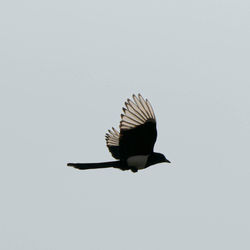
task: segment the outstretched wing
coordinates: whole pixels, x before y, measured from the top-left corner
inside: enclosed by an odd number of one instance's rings
[[[133,95],[134,102],[129,99],[125,103],[126,108],[123,109],[124,114],[121,115],[120,129],[119,146],[120,158],[126,158],[130,156],[137,155],[147,155],[152,153],[157,136],[156,124],[156,120],[154,112],[152,107],[148,100],[144,100],[142,96],[139,93],[138,97]]]
[[[107,132],[105,136],[106,142],[106,144],[113,157],[116,159],[120,159],[119,148],[119,133],[116,129],[112,127],[112,130],[108,130],[108,134]]]

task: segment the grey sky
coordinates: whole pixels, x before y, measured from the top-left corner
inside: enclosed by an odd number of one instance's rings
[[[190,249],[194,250],[249,249],[250,218],[249,183],[250,113],[250,78],[249,74],[250,42],[250,2],[241,0],[186,1],[182,0],[158,1],[30,1],[13,1],[0,3],[0,91],[1,127],[0,222],[0,250],[66,250],[71,249],[108,250],[163,250],[167,249],[176,250]],[[133,94],[139,92],[152,103],[157,119],[158,135],[155,150],[163,152],[172,164],[160,164],[134,174],[113,169],[81,172],[65,166],[68,161],[91,162],[105,161],[113,159],[105,146],[104,137],[106,130],[113,126],[118,128],[121,110],[125,100]]]

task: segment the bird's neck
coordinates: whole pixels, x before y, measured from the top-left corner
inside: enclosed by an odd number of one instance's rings
[[[147,167],[155,164],[163,162],[159,157],[159,153],[156,153],[154,152],[150,155],[149,156],[147,162]]]

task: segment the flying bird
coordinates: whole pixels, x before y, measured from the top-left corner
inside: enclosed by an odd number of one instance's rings
[[[120,134],[116,129],[112,127],[112,130],[108,130],[105,137],[107,147],[112,155],[117,161],[104,162],[98,163],[69,163],[66,165],[82,170],[90,169],[109,168],[111,167],[123,170],[131,170],[132,172],[136,172],[140,169],[144,169],[152,165],[163,162],[170,163],[163,154],[154,152],[154,146],[157,137],[156,120],[153,109],[149,101],[144,99],[139,93],[138,96],[133,95],[133,101],[129,99],[125,102],[125,106],[121,115],[120,128]]]

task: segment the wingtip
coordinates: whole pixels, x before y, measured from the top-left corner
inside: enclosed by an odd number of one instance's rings
[[[134,93],[132,96],[132,97],[135,102],[137,98],[137,97]]]

